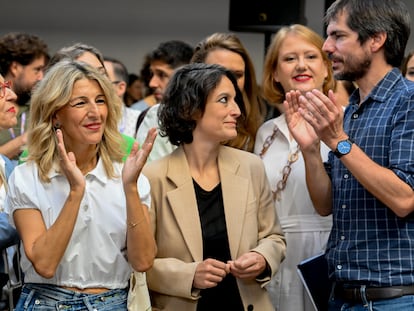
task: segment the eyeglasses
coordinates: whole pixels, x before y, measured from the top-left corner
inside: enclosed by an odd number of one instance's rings
[[[11,81],[6,81],[4,82],[0,82],[0,98],[4,98],[6,94],[6,88],[11,89],[12,83]]]

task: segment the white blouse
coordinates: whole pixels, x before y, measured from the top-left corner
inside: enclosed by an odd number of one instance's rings
[[[85,176],[86,180],[85,194],[82,200],[74,230],[66,250],[53,278],[47,279],[38,275],[22,249],[21,265],[25,276],[25,283],[46,283],[61,286],[84,288],[96,288],[102,287],[111,289],[127,287],[131,269],[126,257],[126,199],[123,189],[121,175],[123,164],[114,162],[114,167],[117,178],[109,179],[106,175],[102,161],[99,159],[97,166]],[[49,174],[51,183],[44,183],[39,180],[37,166],[32,162],[27,162],[15,168],[9,179],[9,189],[6,199],[5,209],[9,213],[11,223],[14,224],[12,215],[15,210],[34,208],[40,210],[47,228],[51,227],[59,215],[68,195],[69,185],[65,176],[53,168]],[[141,174],[138,180],[138,188],[142,203],[150,207],[150,186],[146,177]]]
[[[122,113],[122,117],[118,125],[118,128],[121,133],[128,136],[135,138],[136,128],[137,121],[139,116],[141,113],[141,111],[135,110],[124,105],[123,106]]]
[[[301,153],[299,151],[298,160],[291,165],[291,172],[287,180],[285,189],[280,194],[280,200],[275,201],[275,206],[284,232],[306,232],[331,231],[332,221],[331,216],[325,217],[319,216],[314,208],[307,189],[305,173],[305,164]],[[273,142],[269,147],[263,157],[263,160],[268,178],[272,191],[276,191],[278,182],[283,178],[283,169],[287,164],[288,157],[297,150],[298,143],[293,139],[290,139],[289,129],[286,123],[285,116],[281,115],[264,123],[259,129],[256,138],[254,153],[259,154],[267,137],[271,135],[276,125],[278,132]],[[321,156],[323,161],[327,160],[329,148],[321,141]]]

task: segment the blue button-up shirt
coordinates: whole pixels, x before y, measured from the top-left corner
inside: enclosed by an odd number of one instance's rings
[[[414,285],[414,213],[404,218],[400,218],[390,209],[365,189],[345,166],[331,152],[329,156],[328,172],[331,176],[333,196],[333,227],[327,249],[327,256],[331,276],[337,281],[377,286]],[[383,167],[390,169],[402,180],[414,188],[414,84],[403,78],[398,69],[393,68],[377,85],[360,106],[359,91],[353,93],[344,116],[344,130],[371,159]]]

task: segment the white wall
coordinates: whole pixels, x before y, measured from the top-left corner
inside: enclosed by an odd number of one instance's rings
[[[115,1],[103,0],[73,0],[64,2],[59,0],[40,0],[36,1],[20,0],[3,1],[1,6],[0,35],[12,31],[24,31],[34,33],[43,38],[49,44],[51,54],[61,47],[80,41],[97,47],[105,55],[116,57],[123,61],[131,72],[137,72],[141,65],[144,54],[156,46],[159,42],[172,39],[180,39],[194,45],[204,37],[216,31],[228,32],[229,0],[119,0]],[[261,76],[265,44],[263,34],[237,32],[239,36],[251,55],[255,65],[258,78]],[[307,20],[307,25],[322,35],[323,29],[322,19],[324,11],[324,0],[306,0],[305,13]],[[404,0],[408,6],[414,20],[414,0]],[[407,48],[414,48],[413,35]],[[414,33],[414,23],[412,27]]]

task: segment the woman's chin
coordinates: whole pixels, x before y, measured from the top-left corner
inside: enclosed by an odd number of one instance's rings
[[[7,129],[12,128],[16,126],[18,122],[17,123],[17,118],[15,117],[12,118],[7,120],[3,120],[5,121],[0,123],[0,128],[3,129]]]

